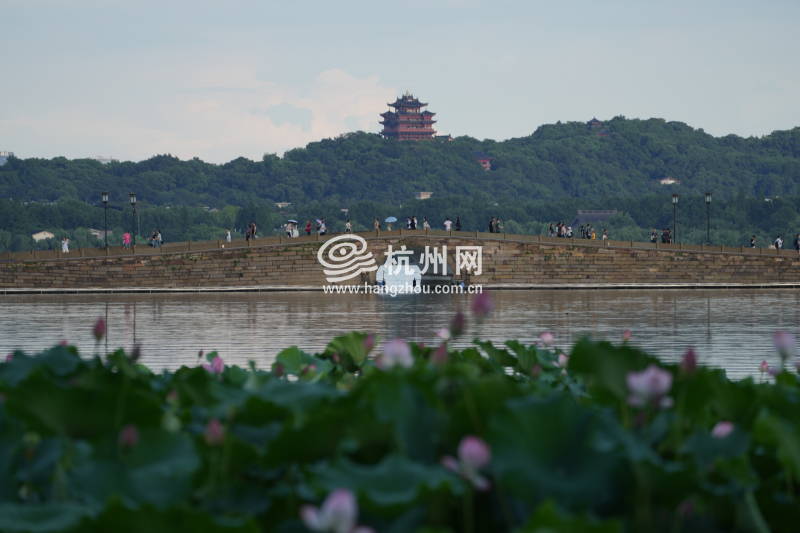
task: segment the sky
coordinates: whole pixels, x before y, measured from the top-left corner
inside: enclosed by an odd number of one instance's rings
[[[800,125],[800,40],[797,36],[800,2],[794,0],[728,1],[506,0],[328,0],[216,0],[0,0],[0,148],[22,157],[109,157],[138,161],[162,153],[220,163],[242,156],[254,159],[353,131],[380,132],[379,116],[396,97],[410,90],[436,113],[438,133],[500,140],[529,135],[541,124],[619,116],[683,121],[714,135],[760,136]]]

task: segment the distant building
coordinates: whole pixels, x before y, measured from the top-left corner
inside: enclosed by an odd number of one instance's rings
[[[96,161],[100,162],[102,164],[109,164],[113,162],[117,162],[119,161],[115,159],[110,157],[99,156],[95,156],[93,159]]]
[[[36,233],[32,234],[32,237],[34,241],[38,242],[44,240],[56,238],[54,234],[48,231],[41,231]]]
[[[421,102],[407,91],[401,98],[397,98],[395,102],[386,104],[395,111],[388,111],[379,115],[384,119],[378,122],[384,126],[381,133],[385,138],[405,141],[432,140],[435,134],[433,117],[435,113],[428,111],[420,111],[429,104]]]
[[[682,182],[681,181],[677,179],[670,176],[668,176],[659,180],[660,185],[670,185],[679,184]]]
[[[493,158],[485,154],[481,153],[475,153],[475,157],[477,161],[485,171],[490,171],[492,167],[492,162]]]
[[[7,161],[10,158],[14,156],[14,153],[9,151],[0,151],[0,166],[4,165]]]
[[[291,202],[276,202],[275,205],[278,209],[283,209],[291,205]]]
[[[571,224],[573,228],[577,228],[582,225],[590,224],[594,225],[604,223],[610,218],[619,213],[617,210],[578,210],[575,218]]]
[[[593,117],[587,124],[588,128],[598,136],[603,137],[608,136],[608,131],[605,127],[604,123],[595,117]]]
[[[433,193],[428,191],[423,191],[415,193],[415,198],[418,200],[425,200],[431,198],[431,197]]]
[[[434,136],[434,139],[440,141],[447,142],[451,142],[455,139],[449,134],[445,134],[447,135],[438,135]]]

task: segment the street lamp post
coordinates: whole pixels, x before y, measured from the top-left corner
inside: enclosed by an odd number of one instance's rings
[[[104,238],[105,248],[108,249],[108,239],[107,237],[108,233],[107,226],[108,228],[107,221],[108,193],[108,192],[102,192],[101,195],[102,202],[104,206]]]
[[[130,191],[129,196],[129,200],[131,204],[133,209],[132,228],[132,234],[133,232],[132,240],[132,244],[135,248],[136,240],[136,194]]]
[[[712,194],[709,192],[705,192],[705,199],[707,219],[707,239],[706,243],[710,245],[711,244],[710,239],[710,206],[712,198]]]
[[[676,220],[677,208],[679,197],[677,194],[672,194],[673,214],[673,242],[677,243],[677,229]]]

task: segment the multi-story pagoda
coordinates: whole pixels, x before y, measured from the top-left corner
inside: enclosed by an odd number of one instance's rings
[[[435,113],[426,110],[421,112],[421,108],[426,107],[428,103],[423,103],[408,92],[393,103],[386,104],[395,111],[388,111],[381,114],[384,119],[380,122],[384,127],[381,133],[385,137],[400,140],[427,140],[432,139],[436,132],[433,128]]]

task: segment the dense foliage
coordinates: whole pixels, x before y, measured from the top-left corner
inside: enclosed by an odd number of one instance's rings
[[[32,357],[17,351],[0,368],[0,531],[284,531],[376,531],[385,532],[510,531],[661,532],[692,531],[796,531],[800,469],[800,383],[792,372],[775,372],[774,382],[729,381],[723,371],[699,367],[690,352],[681,365],[664,365],[631,345],[582,340],[566,355],[551,346],[552,338],[545,333],[535,346],[510,341],[501,346],[476,340],[472,348],[425,347],[392,340],[373,358],[374,337],[354,332],[334,339],[322,353],[312,355],[293,347],[281,352],[270,371],[228,366],[214,353],[203,366],[156,374],[136,363],[139,353],[118,352],[82,360],[73,346],[58,346]],[[461,331],[464,317],[458,316],[443,338]],[[793,348],[783,341],[783,355]]]
[[[649,230],[672,225],[671,193],[681,194],[680,221],[685,224],[684,243],[705,241],[705,210],[702,193],[713,192],[714,243],[743,244],[753,232],[764,245],[780,233],[786,238],[800,227],[800,128],[775,132],[763,138],[714,137],[682,123],[617,117],[596,128],[583,123],[545,125],[529,136],[500,142],[461,137],[449,142],[398,142],[361,132],[315,142],[279,157],[268,153],[259,162],[241,158],[219,165],[161,155],[139,162],[113,162],[105,165],[90,159],[9,159],[0,172],[0,250],[31,248],[30,234],[44,229],[78,238],[77,228],[102,228],[104,223],[98,196],[106,190],[111,196],[110,223],[118,234],[137,226],[144,236],[157,227],[170,240],[218,238],[227,229],[241,229],[254,218],[265,232],[272,232],[286,217],[304,220],[325,217],[341,230],[347,208],[357,228],[371,228],[372,218],[426,216],[436,228],[446,216],[461,216],[465,230],[483,230],[492,216],[502,217],[509,232],[540,233],[543,224],[559,221],[571,222],[577,209],[617,209],[624,214],[606,224],[614,238],[643,240]],[[127,199],[129,191],[137,192],[142,220],[133,223]],[[492,170],[484,171],[475,159],[478,153],[492,157]],[[248,212],[214,217],[209,210],[226,208]],[[433,199],[421,201],[413,199],[417,191],[432,191]],[[662,186],[658,180],[670,176],[681,184]],[[290,202],[291,206],[279,213],[275,202]]]

